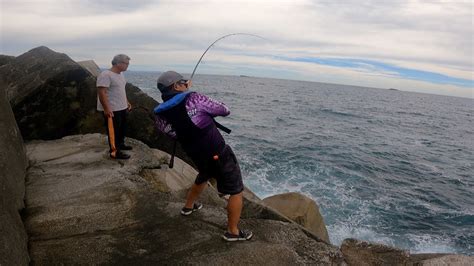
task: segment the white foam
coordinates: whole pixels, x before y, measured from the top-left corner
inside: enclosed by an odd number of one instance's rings
[[[393,246],[402,249],[408,250],[412,253],[458,253],[453,242],[450,238],[442,236],[425,235],[389,236],[377,233],[367,228],[354,228],[346,224],[340,224],[336,225],[332,225],[328,226],[327,225],[331,243],[340,246],[345,238],[354,238],[365,241],[377,243],[389,246]],[[400,239],[405,239],[405,241],[400,241]]]
[[[378,243],[382,243],[386,245],[393,246],[395,245],[395,241],[391,238],[382,234],[377,233],[374,231],[367,228],[353,227],[348,224],[339,224],[337,225],[331,225],[327,226],[330,239],[331,243],[335,245],[341,245],[344,239],[351,238],[355,238],[360,240],[374,242]]]
[[[428,235],[407,235],[408,239],[412,242],[414,246],[410,247],[410,252],[415,253],[456,253],[456,248],[452,247],[455,245],[449,237],[443,236],[438,236]]]

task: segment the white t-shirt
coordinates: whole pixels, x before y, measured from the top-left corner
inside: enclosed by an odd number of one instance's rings
[[[126,84],[126,81],[123,73],[118,74],[113,72],[109,70],[105,70],[98,76],[96,84],[97,87],[106,87],[107,89],[108,102],[112,111],[120,111],[126,109],[128,105],[125,88]],[[102,104],[100,102],[99,97],[97,97],[97,111],[104,111]]]

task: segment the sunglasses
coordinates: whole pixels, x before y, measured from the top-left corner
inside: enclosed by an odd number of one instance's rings
[[[178,84],[185,85],[187,88],[188,86],[188,82],[187,84],[188,80],[182,79],[176,82]]]

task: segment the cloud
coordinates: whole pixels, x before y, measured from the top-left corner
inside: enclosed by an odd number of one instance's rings
[[[442,85],[459,86],[459,79],[472,81],[474,68],[472,13],[473,5],[471,1],[377,1],[373,0],[359,1],[283,1],[254,0],[250,1],[166,1],[143,0],[136,1],[114,0],[2,0],[2,37],[1,53],[17,55],[36,46],[45,45],[58,51],[66,53],[75,59],[94,59],[100,66],[107,67],[114,53],[128,53],[132,58],[130,69],[154,69],[159,70],[173,66],[181,66],[185,69],[192,68],[206,47],[220,36],[235,32],[246,32],[261,35],[270,41],[238,35],[221,41],[206,56],[213,56],[202,70],[213,74],[212,62],[219,59],[221,68],[237,67],[244,60],[251,60],[254,73],[274,77],[307,78],[316,81],[331,78],[333,83],[355,81],[354,85],[373,86],[376,79],[380,83],[377,87],[386,87],[382,80],[414,82],[416,75],[425,77],[420,80],[432,85],[435,94]],[[304,62],[304,58],[337,61],[349,63],[359,62],[359,67],[351,67],[319,64],[324,69],[335,69],[327,78],[314,74],[318,62]],[[474,88],[463,88],[468,98]]]

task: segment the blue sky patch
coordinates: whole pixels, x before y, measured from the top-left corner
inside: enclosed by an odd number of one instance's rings
[[[329,66],[345,68],[362,69],[377,72],[383,72],[387,74],[407,79],[423,81],[440,84],[448,84],[470,88],[474,87],[474,83],[473,80],[458,78],[453,77],[433,72],[419,70],[400,67],[376,61],[359,59],[327,58],[314,58],[310,57],[304,58],[300,58],[278,57],[277,59],[288,61],[312,63]]]

